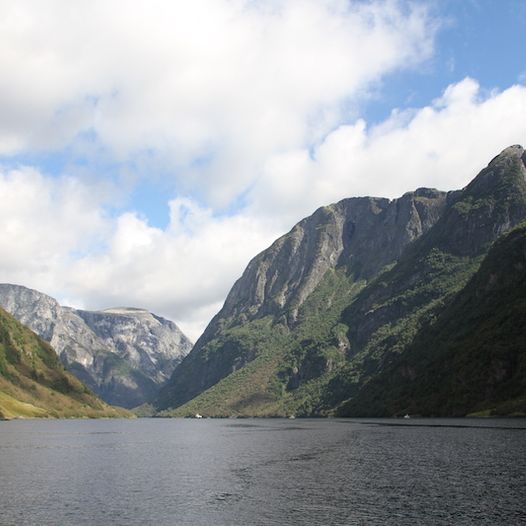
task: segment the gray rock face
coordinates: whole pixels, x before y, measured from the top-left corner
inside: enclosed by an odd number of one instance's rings
[[[162,384],[169,378],[177,362],[181,360],[191,349],[192,344],[181,331],[175,323],[141,309],[121,307],[99,311],[89,311],[77,310],[76,314],[81,317],[100,340],[117,355],[126,357],[127,361],[134,367],[139,369],[157,383]]]
[[[174,323],[142,309],[118,308],[101,311],[83,311],[61,306],[56,300],[37,291],[18,285],[0,284],[0,305],[53,346],[64,365],[106,402],[129,408],[139,405],[153,398],[170,377],[177,365],[191,349],[192,344]]]
[[[290,232],[280,238],[267,249],[251,260],[242,276],[234,285],[227,297],[223,308],[214,319],[198,342],[197,347],[217,331],[219,320],[236,319],[240,316],[249,319],[286,312],[290,322],[294,322],[299,308],[320,282],[328,269],[344,267],[357,280],[369,280],[388,264],[396,260],[408,244],[419,237],[436,223],[446,205],[448,194],[434,189],[421,188],[393,200],[369,197],[345,199],[335,204],[320,208],[312,215],[298,223]]]

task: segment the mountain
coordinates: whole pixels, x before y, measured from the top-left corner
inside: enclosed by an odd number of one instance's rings
[[[0,284],[0,305],[49,343],[56,351],[64,365],[102,399],[111,404],[131,408],[148,401],[155,397],[161,387],[170,377],[174,369],[191,348],[192,344],[174,323],[144,310],[128,308],[118,308],[101,311],[85,311],[62,306],[54,299],[37,291],[16,285]]]
[[[327,280],[342,281],[342,297],[355,294],[365,282],[400,255],[406,245],[430,228],[438,218],[448,198],[445,193],[427,189],[420,189],[397,200],[366,198],[346,199],[334,205],[321,208],[308,218],[302,221],[265,251],[254,258],[228,295],[223,308],[214,318],[187,358],[183,361],[159,399],[159,407],[164,407],[185,402],[253,360],[259,353],[259,347],[266,344],[272,337],[298,327],[306,316],[302,306],[312,293],[321,290]],[[275,346],[283,346],[282,341]]]
[[[131,416],[125,409],[110,407],[95,396],[77,379],[65,370],[51,346],[19,322],[4,310],[0,308],[0,418],[37,417],[120,417]]]
[[[400,354],[404,353],[421,331],[432,324],[475,274],[493,242],[526,218],[526,175],[524,150],[518,145],[503,150],[464,190],[445,193],[430,189],[420,189],[393,201],[377,198],[351,198],[318,210],[252,260],[229,294],[222,309],[213,319],[193,349],[176,370],[154,404],[160,414],[179,415],[196,413],[215,415],[243,415],[330,414],[345,407]]]
[[[505,149],[453,200],[433,229],[409,247],[394,267],[371,283],[342,314],[342,320],[348,328],[347,335],[351,349],[345,369],[328,388],[334,394],[330,404],[338,404],[345,398],[352,397],[370,377],[382,370],[386,361],[406,348],[420,331],[434,321],[478,269],[482,260],[495,240],[526,218],[526,172],[524,151],[519,145]]]

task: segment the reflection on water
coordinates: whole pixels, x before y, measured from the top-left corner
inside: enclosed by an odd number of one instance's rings
[[[0,525],[201,525],[444,524],[526,524],[526,422],[522,420],[294,420],[176,420],[144,419],[132,421],[124,420],[22,421],[0,422]]]

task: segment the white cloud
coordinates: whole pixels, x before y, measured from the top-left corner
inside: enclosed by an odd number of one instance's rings
[[[149,227],[144,220],[131,213],[122,214],[114,224],[114,230],[109,239],[107,251],[80,259],[67,270],[68,288],[83,299],[84,304],[89,307],[121,304],[145,306],[157,313],[176,320],[190,336],[196,338],[203,329],[205,324],[220,307],[235,278],[239,275],[249,259],[272,241],[279,232],[270,230],[269,226],[242,213],[229,217],[214,217],[212,212],[187,199],[176,199],[170,203],[171,211],[171,222],[165,230]]]
[[[206,209],[187,199],[176,199],[170,202],[171,218],[169,226],[164,230],[149,226],[146,220],[129,211],[113,218],[104,214],[105,192],[74,178],[57,179],[44,176],[33,168],[22,168],[17,170],[0,170],[0,223],[2,227],[0,238],[0,281],[21,284],[45,292],[70,305],[93,309],[124,305],[145,307],[179,322],[190,337],[197,338],[205,324],[220,307],[229,288],[250,257],[270,243],[280,231],[272,230],[273,223],[264,224],[242,213],[231,217],[215,217],[210,209]]]
[[[29,280],[37,280],[44,285],[55,285],[53,278],[56,269],[64,266],[84,252],[94,250],[103,240],[106,233],[104,216],[101,206],[101,195],[97,187],[89,187],[73,178],[50,179],[44,177],[32,167],[8,171],[0,170],[0,223],[2,227],[2,233],[0,237],[1,267],[3,274],[10,276],[11,280],[23,283]]]
[[[124,6],[119,0],[82,0],[74,3],[57,0],[0,2],[0,68],[4,73],[0,89],[0,155],[34,150],[60,148],[72,142],[82,132],[90,131],[117,159],[126,160],[147,150],[176,169],[184,191],[193,192],[198,187],[212,203],[224,205],[251,184],[266,156],[317,141],[339,122],[350,105],[366,92],[368,86],[392,70],[413,66],[431,54],[435,27],[425,9],[395,0],[350,3],[345,0],[293,0],[289,1],[201,0],[186,2],[131,0]]]
[[[502,92],[495,92],[484,97],[476,80],[468,78],[447,88],[442,96],[427,107],[393,113],[388,120],[369,130],[363,120],[337,127],[312,153],[305,149],[288,152],[269,158],[265,167],[265,174],[252,192],[253,208],[261,217],[278,215],[288,220],[305,215],[321,204],[356,195],[372,195],[395,197],[421,186],[435,187],[446,190],[461,188],[497,153],[511,144],[519,143],[526,144],[526,87],[517,85]]]

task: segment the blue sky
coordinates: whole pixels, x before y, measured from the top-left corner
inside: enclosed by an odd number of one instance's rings
[[[424,106],[441,94],[445,86],[459,81],[467,76],[477,79],[484,89],[489,90],[506,88],[518,82],[526,83],[526,61],[524,57],[526,20],[526,2],[522,0],[438,0],[428,4],[435,16],[439,27],[435,40],[435,49],[433,55],[420,67],[415,70],[397,72],[385,78],[382,82],[379,97],[365,106],[363,114],[367,121],[373,123],[385,119],[393,108],[416,107]]]
[[[147,0],[131,0],[125,12],[117,0],[66,2],[15,0],[0,3],[2,44],[0,52],[0,197],[5,204],[0,245],[9,256],[0,264],[0,281],[20,283],[41,290],[73,305],[96,309],[125,304],[143,307],[176,320],[192,337],[197,337],[251,257],[317,207],[353,195],[373,194],[394,197],[418,186],[461,188],[501,149],[511,143],[526,142],[526,62],[525,55],[526,1],[518,0],[347,1],[343,0],[197,0],[189,4],[159,0],[154,11]]]

